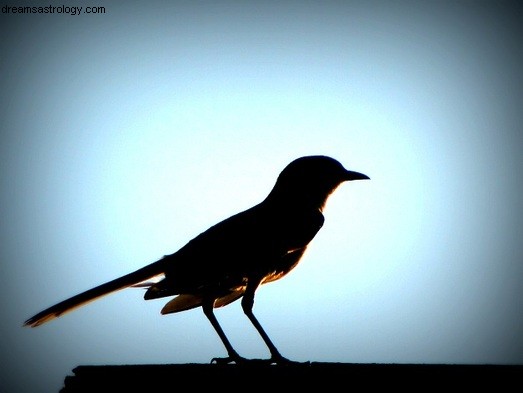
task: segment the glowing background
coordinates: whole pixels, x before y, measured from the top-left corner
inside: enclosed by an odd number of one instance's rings
[[[9,391],[57,391],[70,370],[79,364],[204,363],[226,351],[200,309],[164,317],[158,314],[166,300],[143,302],[141,289],[129,289],[100,300],[37,329],[21,328],[23,320],[44,308],[74,294],[138,268],[178,248],[212,224],[261,201],[267,195],[281,169],[293,159],[306,154],[327,154],[373,180],[344,184],[327,203],[326,222],[300,265],[287,278],[259,289],[254,311],[283,355],[296,360],[387,363],[523,363],[523,261],[522,172],[522,9],[511,2],[263,2],[142,2],[107,5],[105,15],[1,15],[0,66],[1,239],[0,266],[2,385]],[[237,350],[245,356],[265,357],[268,353],[236,302],[216,314]]]

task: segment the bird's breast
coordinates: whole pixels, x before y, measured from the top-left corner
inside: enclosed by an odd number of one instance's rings
[[[277,241],[281,242],[284,247],[286,253],[305,247],[311,242],[323,225],[324,221],[324,216],[318,209],[302,210],[293,211],[291,208],[288,213],[283,215],[284,218],[275,226],[274,233],[277,238]]]
[[[296,249],[288,252],[284,255],[279,258],[277,262],[272,266],[264,276],[261,282],[262,284],[277,280],[283,277],[288,273],[298,264],[300,260],[303,256],[306,250],[306,246],[302,248]]]

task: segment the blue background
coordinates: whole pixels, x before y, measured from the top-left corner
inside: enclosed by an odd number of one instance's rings
[[[200,309],[167,316],[158,314],[166,299],[144,302],[141,289],[129,289],[113,294],[37,329],[22,328],[23,321],[42,309],[79,292],[129,272],[173,252],[209,226],[264,199],[285,164],[302,155],[326,153],[373,180],[343,184],[330,199],[325,210],[326,221],[301,263],[288,277],[260,288],[253,310],[283,355],[295,360],[359,363],[422,363],[523,364],[523,230],[522,27],[522,7],[515,2],[493,1],[251,1],[149,1],[90,3],[83,1],[66,5],[106,6],[106,14],[0,15],[1,238],[0,263],[2,391],[56,392],[76,365],[115,364],[206,363],[226,351]],[[268,352],[236,302],[215,312],[235,347],[245,357],[267,357]]]

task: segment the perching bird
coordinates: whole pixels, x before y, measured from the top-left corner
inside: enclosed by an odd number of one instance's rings
[[[281,278],[297,265],[309,244],[324,223],[323,209],[329,196],[342,182],[370,178],[363,174],[347,170],[335,159],[325,156],[305,156],[292,161],[280,174],[272,190],[262,202],[213,226],[190,241],[177,251],[136,271],[86,291],[61,302],[29,318],[23,325],[36,327],[100,297],[129,286],[140,286],[148,288],[144,296],[145,300],[171,296],[176,296],[161,309],[162,314],[179,312],[200,306],[221,339],[228,353],[227,358],[213,358],[214,363],[245,362],[249,360],[239,355],[232,346],[214,315],[213,308],[222,307],[242,297],[242,309],[261,336],[270,351],[271,358],[265,361],[272,363],[285,363],[290,361],[281,355],[253,313],[255,291],[261,285]],[[163,279],[155,283],[147,283],[143,281],[164,274]]]

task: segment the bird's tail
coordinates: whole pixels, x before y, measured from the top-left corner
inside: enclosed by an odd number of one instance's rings
[[[162,259],[138,270],[88,290],[56,304],[38,313],[24,322],[24,326],[36,327],[45,323],[75,309],[110,293],[126,288],[160,274],[164,272],[164,262]]]

